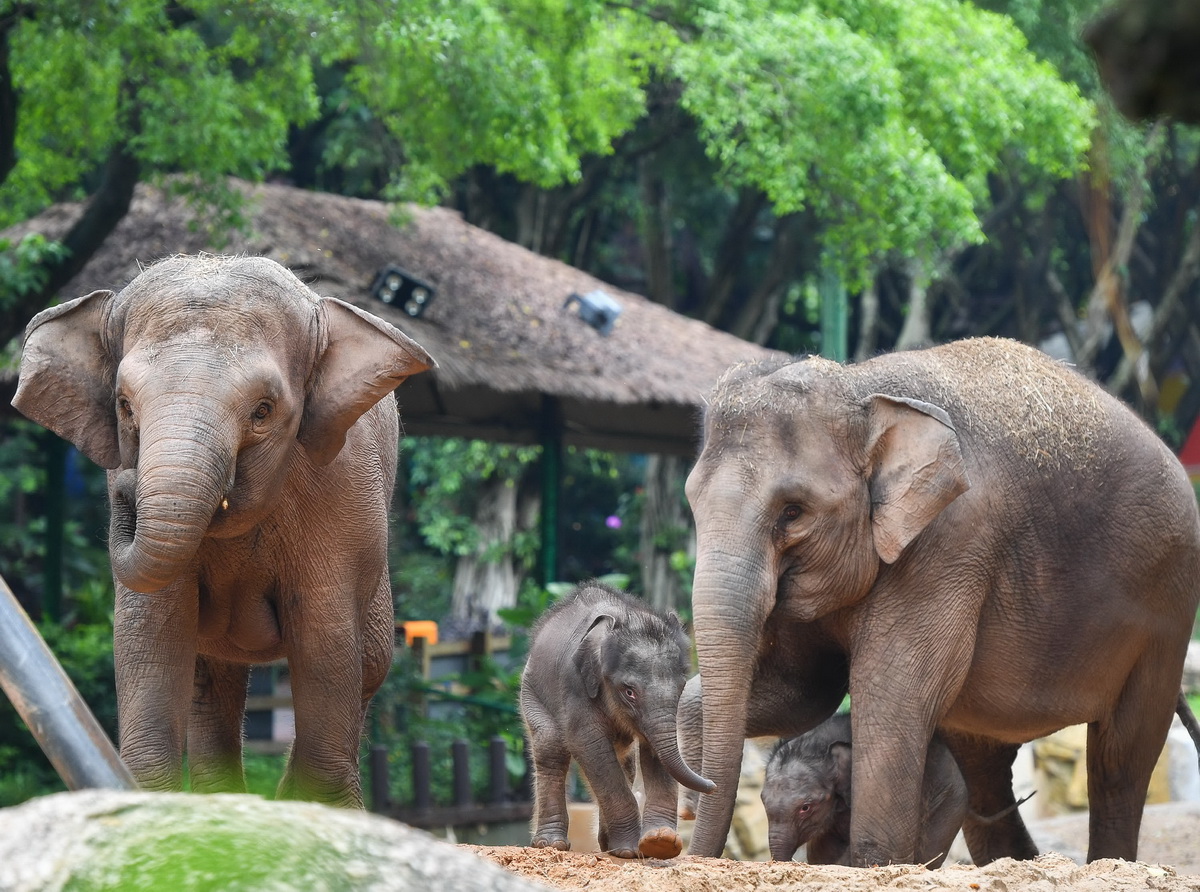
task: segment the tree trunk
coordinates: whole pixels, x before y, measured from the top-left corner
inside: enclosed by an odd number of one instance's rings
[[[909,281],[909,291],[908,312],[894,348],[897,352],[927,346],[932,343],[931,318],[931,307],[929,297],[929,280],[924,266],[920,260],[912,259],[906,264]]]
[[[672,247],[669,198],[661,176],[652,157],[641,157],[638,164],[638,182],[641,199],[641,235],[645,256],[647,296],[652,300],[671,309],[676,308],[672,271]]]
[[[677,456],[649,455],[646,466],[644,488],[645,499],[643,508],[639,547],[644,597],[654,609],[660,611],[676,611],[688,602],[688,594],[679,573],[671,564],[671,557],[677,551],[684,551],[691,557],[695,552],[695,539],[689,513],[685,510],[682,489],[687,468],[683,460]]]
[[[459,558],[453,584],[451,616],[454,620],[485,627],[497,622],[497,610],[515,606],[519,580],[512,551],[513,538],[518,528],[518,487],[516,481],[495,477],[484,483],[474,518],[479,541],[472,553]]]
[[[874,355],[877,350],[880,307],[877,279],[873,274],[868,284],[859,297],[860,305],[859,334],[853,356],[854,362],[862,362]]]

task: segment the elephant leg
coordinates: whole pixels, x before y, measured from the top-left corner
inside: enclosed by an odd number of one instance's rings
[[[534,775],[534,832],[531,843],[532,847],[565,850],[570,848],[568,837],[569,818],[567,808],[566,784],[570,761],[570,754],[561,735],[550,716],[537,699],[522,688],[521,697],[521,711],[527,726],[527,738]]]
[[[933,624],[919,620],[900,622],[888,612],[888,599],[880,595],[880,609],[857,617],[872,633],[861,634],[850,660],[850,689],[853,745],[850,834],[851,866],[914,862],[922,820],[922,789],[928,751],[938,721],[961,687],[974,645],[973,634],[947,638],[944,629],[974,628],[956,604],[931,602],[921,609],[938,611],[946,623]]]
[[[641,820],[636,799],[627,779],[624,765],[628,744],[619,745],[619,754],[611,741],[600,728],[592,728],[583,731],[570,746],[597,804],[600,829],[599,843],[601,850],[621,858],[635,858],[639,856]]]
[[[1087,780],[1089,803],[1089,862],[1105,857],[1136,861],[1140,826],[1151,775],[1164,745],[1173,717],[1178,692],[1179,660],[1164,659],[1158,651],[1141,658],[1132,671],[1111,714],[1088,725],[1087,744]]]
[[[849,866],[850,862],[850,848],[847,840],[842,836],[832,831],[812,837],[806,845],[806,861],[811,864],[835,864]]]
[[[393,599],[389,578],[385,572],[381,578],[375,596],[370,604],[362,635],[363,656],[362,661],[362,719],[365,727],[366,717],[371,701],[385,680],[391,666],[396,632]]]
[[[198,792],[246,792],[242,758],[243,723],[250,666],[230,663],[201,655],[197,657],[191,714],[187,732],[187,751],[192,790]]]
[[[787,737],[802,734],[814,728],[836,712],[848,690],[844,658],[830,654],[820,673],[798,679],[786,666],[770,663],[760,666],[753,679],[748,702],[745,737],[776,736]],[[688,765],[697,768],[703,763],[703,725],[701,680],[698,674],[689,679],[681,696],[677,716],[681,754]],[[688,820],[695,819],[700,793],[686,788],[680,788],[678,817]]]
[[[638,754],[643,786],[646,798],[642,811],[642,832],[638,848],[643,856],[657,858],[673,858],[682,852],[682,840],[676,831],[677,823],[677,793],[679,786],[648,745],[638,744]]]
[[[349,599],[335,592],[307,592],[310,602],[344,607],[341,612],[332,608],[298,621],[283,621],[297,733],[278,792],[279,798],[311,800],[344,807],[363,808],[363,800],[358,761],[362,726],[362,708],[347,708],[347,704],[361,703],[364,693],[363,658],[348,647],[348,642],[364,640]]]
[[[968,790],[968,806],[962,829],[974,864],[982,866],[1004,857],[1025,860],[1037,858],[1038,851],[1017,808],[1013,788],[1012,769],[1019,747],[968,735],[942,733],[960,768]]]
[[[118,712],[118,733],[121,757],[141,787],[154,791],[177,791],[182,789],[182,762],[195,673],[198,593],[196,584],[179,583],[149,595],[136,593],[117,583],[114,614],[114,658]]]

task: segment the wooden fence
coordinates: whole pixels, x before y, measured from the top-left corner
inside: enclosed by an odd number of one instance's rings
[[[532,811],[530,781],[532,773],[528,766],[521,783],[514,789],[509,789],[506,742],[495,736],[486,742],[453,741],[450,754],[452,773],[451,802],[434,803],[432,792],[432,754],[428,743],[414,743],[409,755],[412,768],[412,802],[392,801],[387,747],[372,745],[368,766],[370,810],[425,829],[529,821]],[[431,642],[421,636],[407,643],[403,632],[398,629],[397,648],[408,646],[429,688],[414,705],[423,711],[443,700],[457,702],[471,693],[454,678],[479,668],[482,661],[489,658],[505,663],[511,646],[511,638],[480,631],[466,640]],[[247,702],[246,750],[278,754],[291,743],[292,703],[284,662],[256,668]],[[488,784],[484,802],[473,799],[469,768],[471,746],[487,746]]]
[[[514,790],[509,790],[506,741],[499,737],[492,737],[488,743],[488,790],[484,802],[474,800],[469,770],[469,742],[461,739],[454,741],[451,747],[452,771],[452,798],[450,803],[438,804],[433,802],[430,745],[416,742],[410,749],[413,797],[410,803],[395,803],[390,796],[390,780],[387,748],[381,745],[371,746],[369,766],[371,810],[413,826],[429,829],[456,826],[530,821],[532,813],[530,782],[532,773],[527,767],[522,783]]]

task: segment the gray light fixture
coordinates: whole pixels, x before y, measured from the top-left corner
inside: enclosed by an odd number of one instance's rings
[[[396,307],[408,315],[415,318],[424,314],[435,297],[436,291],[431,285],[396,265],[387,265],[380,270],[370,288],[372,296],[384,303]]]
[[[564,303],[563,309],[567,309],[573,302],[578,304],[580,318],[605,336],[611,333],[616,320],[623,310],[621,304],[603,290],[594,290],[585,294],[571,293]]]

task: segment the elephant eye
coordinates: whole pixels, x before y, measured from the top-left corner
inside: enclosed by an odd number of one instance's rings
[[[124,397],[119,397],[117,400],[117,407],[121,418],[127,420],[132,418],[133,414],[132,406],[128,398]]]
[[[636,703],[638,698],[635,690],[630,686],[626,686],[623,691],[625,697],[632,703]]]
[[[797,520],[802,515],[802,510],[800,506],[795,504],[789,504],[782,510],[781,520],[786,523]]]
[[[799,814],[805,814],[811,810],[812,806],[811,802],[805,802],[801,804],[797,810]]]
[[[253,414],[254,419],[259,421],[264,420],[269,417],[272,411],[272,407],[270,403],[266,401],[262,401],[256,408]]]

